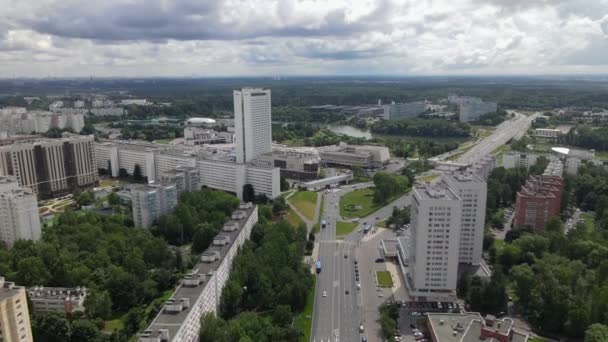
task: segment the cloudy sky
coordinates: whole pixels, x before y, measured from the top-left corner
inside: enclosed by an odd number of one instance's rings
[[[215,76],[383,74],[389,75],[521,74],[608,73],[608,0],[266,0],[0,0],[0,77],[95,76]]]

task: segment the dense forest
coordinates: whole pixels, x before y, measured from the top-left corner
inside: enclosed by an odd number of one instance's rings
[[[592,127],[585,125],[579,125],[567,133],[559,138],[559,142],[563,144],[585,148],[606,151],[608,151],[608,126]]]
[[[294,318],[304,307],[308,293],[313,284],[313,277],[308,267],[302,263],[306,241],[306,231],[304,227],[293,227],[284,221],[273,223],[269,221],[270,216],[262,216],[259,223],[254,227],[251,238],[242,248],[235,259],[231,273],[222,295],[219,317],[208,315],[203,317],[199,342],[280,341],[299,341],[302,333],[297,325],[293,324]]]
[[[180,259],[169,248],[164,240],[155,237],[146,230],[133,228],[130,217],[119,215],[100,215],[89,211],[65,212],[57,216],[52,226],[44,228],[41,241],[18,241],[10,250],[0,249],[0,274],[20,285],[29,286],[39,285],[67,287],[86,286],[90,291],[86,301],[86,317],[69,322],[64,318],[34,316],[33,329],[35,341],[96,341],[76,339],[69,334],[80,325],[103,327],[104,321],[124,314],[124,328],[113,335],[104,336],[110,341],[123,341],[137,331],[142,322],[150,318],[143,309],[167,290],[172,288],[176,280],[176,274],[182,266]],[[61,335],[56,329],[66,332]]]
[[[413,119],[411,120],[407,120],[391,121],[383,120],[375,122],[370,128],[372,132],[377,134],[400,135],[404,135],[418,137],[469,137],[471,129],[469,125],[465,123],[455,122],[437,119],[433,120],[423,119]]]

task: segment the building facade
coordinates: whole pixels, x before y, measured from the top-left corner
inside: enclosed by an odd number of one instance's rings
[[[99,178],[92,136],[71,136],[66,138],[56,139],[39,139],[34,141],[22,142],[11,145],[0,146],[0,175],[8,175],[17,177],[20,185],[28,187],[37,194],[39,198],[48,198],[74,192],[79,189],[96,186]]]
[[[449,188],[453,190],[460,198],[462,202],[461,222],[459,250],[459,262],[475,265],[479,265],[482,259],[487,193],[487,185],[485,181],[475,173],[468,171],[462,171],[449,174],[444,173],[442,178]]]
[[[27,289],[28,296],[32,305],[32,310],[37,313],[60,312],[70,315],[76,312],[85,312],[85,308],[84,304],[87,294],[87,289],[84,287],[68,288],[35,286]]]
[[[26,292],[24,287],[16,286],[14,283],[5,281],[4,277],[0,277],[0,337],[3,342],[33,342]]]
[[[234,107],[236,143],[236,159],[237,163],[247,163],[262,154],[271,152],[272,148],[271,105],[271,93],[270,89],[253,88],[244,88],[240,90],[234,90],[233,94],[234,100]]]
[[[320,170],[319,166],[320,160],[318,151],[313,148],[296,148],[274,145],[271,153],[267,153],[259,156],[251,162],[252,164],[267,167],[275,167],[280,169],[281,176],[285,178],[306,181],[316,179]]]
[[[197,191],[201,189],[201,184],[197,167],[188,167],[178,166],[173,170],[167,171],[161,174],[161,183],[171,183],[175,184],[178,196],[185,192]]]
[[[341,143],[341,144],[333,146],[327,146],[318,148],[319,154],[321,161],[325,165],[334,165],[351,167],[355,166],[365,168],[378,168],[387,164],[390,160],[390,153],[388,148],[384,146],[364,145],[349,145]]]
[[[536,164],[538,157],[536,154],[515,152],[510,152],[503,155],[503,167],[507,169],[514,168],[524,168],[528,169],[532,166]]]
[[[415,118],[419,115],[425,112],[426,108],[425,102],[421,101],[420,102],[398,103],[393,102],[388,105],[383,105],[383,118],[386,120],[395,120],[410,119]]]
[[[514,226],[519,227],[530,227],[537,231],[543,231],[546,225],[551,219],[559,217],[561,209],[561,200],[564,184],[562,176],[563,168],[563,164],[558,160],[553,160],[547,167],[543,175],[537,176],[531,176],[517,193],[515,207],[515,214],[513,222]]]
[[[132,210],[133,219],[135,227],[148,228],[161,216],[172,212],[178,204],[178,196],[177,189],[175,184],[153,184],[144,185],[140,184],[134,185],[130,187]]]
[[[535,136],[537,137],[551,139],[556,139],[561,135],[561,131],[558,129],[537,128],[536,128],[535,131]]]
[[[454,297],[457,281],[460,249],[459,242],[461,231],[461,222],[462,202],[459,196],[451,189],[443,183],[435,185],[418,185],[413,188],[411,211],[411,239],[409,261],[409,268],[406,281],[412,296],[423,299]]]
[[[0,176],[0,242],[10,247],[18,240],[39,240],[41,236],[41,228],[36,196],[31,189],[19,186],[16,178],[8,176]]]
[[[138,342],[193,342],[198,341],[201,324],[201,317],[208,313],[216,314],[220,305],[222,291],[229,277],[233,260],[242,244],[249,239],[252,230],[258,219],[258,208],[250,203],[245,203],[240,205],[238,209],[232,213],[231,219],[225,223],[222,229],[214,239],[212,245],[202,254],[198,263],[190,273],[184,277],[173,294],[145,331],[138,336]]]

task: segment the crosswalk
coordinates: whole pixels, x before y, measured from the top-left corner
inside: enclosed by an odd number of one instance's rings
[[[320,339],[319,342],[339,342],[340,338],[340,330],[335,328],[331,337],[327,337],[327,339],[323,338]],[[317,342],[317,340],[313,338],[313,342]]]

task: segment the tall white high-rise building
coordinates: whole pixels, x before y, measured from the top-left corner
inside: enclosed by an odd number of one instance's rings
[[[237,163],[246,163],[260,155],[266,153],[271,152],[272,148],[271,105],[271,93],[270,89],[255,88],[244,88],[240,90],[234,90],[233,94],[234,98],[234,106],[236,142],[236,159]]]
[[[412,231],[410,248],[409,267],[407,278],[407,284],[413,297],[430,299],[454,296],[457,284],[459,255],[459,248],[462,202],[459,196],[444,183],[434,185],[418,185],[414,187],[413,192],[411,211],[411,221]]]
[[[0,241],[8,246],[12,246],[16,240],[36,240],[40,239],[41,233],[40,219],[38,213],[37,200],[36,196],[31,189],[19,186],[17,178],[10,176],[0,176]]]
[[[483,250],[483,242],[487,192],[487,185],[485,181],[472,171],[462,171],[449,174],[443,174],[442,179],[462,200],[462,219],[461,224],[459,262],[468,264],[479,265],[481,261]]]

